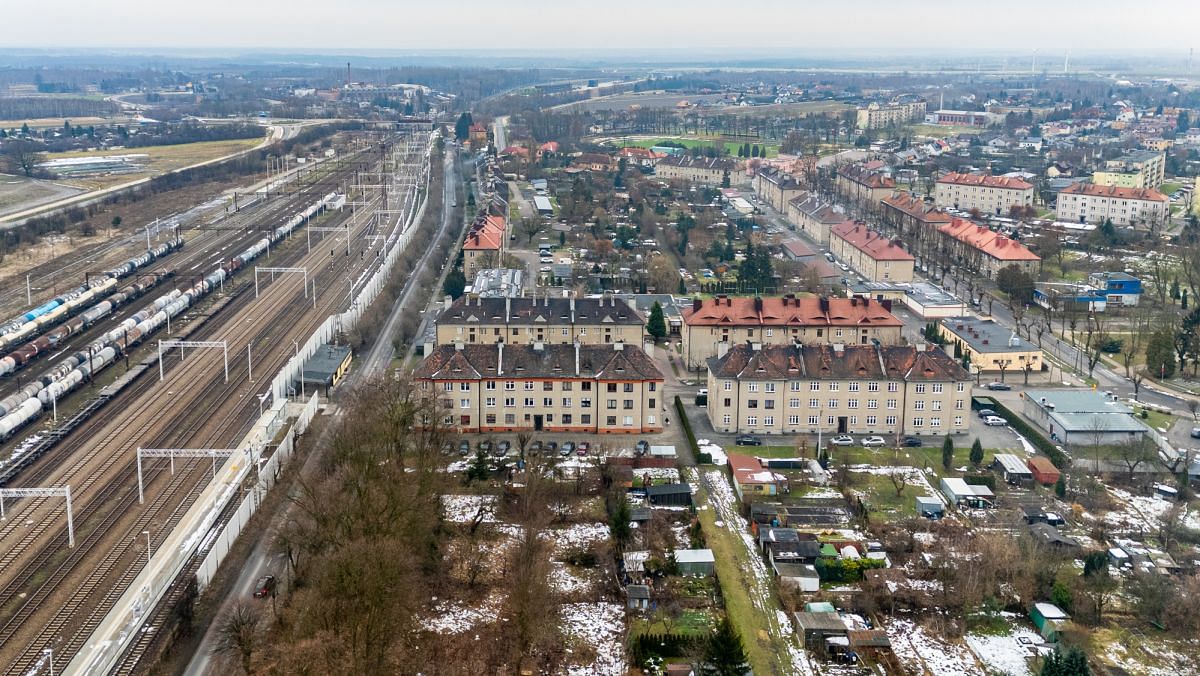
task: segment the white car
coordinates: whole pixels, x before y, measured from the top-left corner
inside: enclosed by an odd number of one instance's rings
[[[886,442],[884,438],[880,436],[865,437],[861,441],[861,445],[864,447],[882,447],[886,445]]]
[[[839,446],[849,446],[854,444],[854,439],[848,435],[839,435],[832,437],[829,441],[829,443]]]
[[[998,416],[986,416],[983,421],[985,425],[990,426],[1003,426],[1007,425],[1007,421],[1003,418]]]

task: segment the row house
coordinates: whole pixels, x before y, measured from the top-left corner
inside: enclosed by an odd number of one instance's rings
[[[935,185],[935,204],[940,207],[950,207],[964,211],[970,211],[975,209],[984,214],[1001,216],[1006,215],[1012,206],[1031,206],[1033,202],[1034,186],[1019,178],[978,174],[949,172],[938,179]]]
[[[964,434],[968,431],[972,385],[969,373],[940,349],[923,350],[913,346],[856,345],[764,345],[756,343],[738,345],[709,364],[707,413],[714,429],[721,433],[774,435],[795,434],[933,435]]]
[[[926,201],[913,193],[899,191],[881,201],[881,222],[901,239],[909,244],[911,251],[928,258],[936,246],[938,238],[937,229],[951,222],[951,216],[931,202]]]
[[[619,342],[612,345],[551,344],[513,345],[468,345],[460,344],[439,346],[413,371],[420,390],[436,398],[442,423],[463,433],[513,432],[522,430],[588,433],[654,433],[662,431],[664,377],[643,350]]]
[[[1138,188],[1107,186],[1080,182],[1071,185],[1059,193],[1056,205],[1056,218],[1062,222],[1099,224],[1110,219],[1115,226],[1130,226],[1141,225],[1153,228],[1166,223],[1169,213],[1169,198],[1153,188]]]
[[[833,226],[846,221],[846,216],[841,207],[810,192],[802,192],[787,202],[786,216],[789,222],[821,245],[828,246],[830,238],[830,230]]]
[[[519,297],[489,298],[465,295],[446,307],[436,322],[436,339],[438,345],[458,343],[473,344],[494,344],[500,342],[511,344],[547,343],[552,344],[621,344],[642,345],[646,319],[623,299],[611,295],[599,298]]]
[[[877,282],[906,283],[913,281],[915,257],[905,250],[899,241],[884,236],[868,227],[863,223],[851,223],[847,222],[834,227],[831,231],[830,251],[869,281]]]
[[[1036,279],[1041,269],[1041,259],[1020,242],[969,220],[956,218],[952,222],[938,229],[942,238],[940,246],[944,264],[952,261],[971,271],[989,278],[995,278],[1001,269],[1014,265]]]
[[[726,179],[732,184],[745,184],[745,175],[739,171],[737,161],[727,158],[714,158],[683,156],[663,158],[657,163],[655,173],[660,178],[668,180],[683,181],[705,185],[720,186]]]
[[[767,344],[867,344],[874,340],[886,345],[901,344],[902,322],[890,312],[890,302],[856,298],[797,297],[790,294],[780,297],[731,297],[722,295],[707,300],[695,299],[691,308],[684,311],[683,350],[688,369],[703,368],[709,359],[720,356],[729,348],[739,343],[752,342]]]

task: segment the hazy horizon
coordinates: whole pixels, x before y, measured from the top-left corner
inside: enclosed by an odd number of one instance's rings
[[[833,49],[831,55],[873,52],[881,56],[889,52],[940,54],[994,52],[1013,55],[1036,50],[1050,60],[1067,53],[1188,54],[1189,28],[1200,24],[1200,4],[1151,0],[1138,4],[1137,15],[1156,19],[1131,23],[1126,18],[1131,6],[1110,0],[1043,3],[1032,0],[1011,0],[1004,4],[972,5],[968,12],[945,0],[908,5],[862,0],[851,13],[839,6],[802,0],[745,0],[736,4],[697,0],[681,10],[675,3],[617,0],[601,5],[565,0],[554,4],[517,2],[501,6],[476,0],[437,4],[356,0],[316,5],[311,12],[296,11],[302,4],[280,0],[261,0],[252,3],[212,0],[203,4],[138,0],[110,0],[101,7],[82,0],[64,0],[38,8],[35,18],[0,23],[0,46],[6,50],[26,49],[55,52],[86,49],[309,53],[514,52],[523,53],[572,52],[579,58],[620,51],[660,52],[695,51],[711,54],[820,57],[813,53]]]

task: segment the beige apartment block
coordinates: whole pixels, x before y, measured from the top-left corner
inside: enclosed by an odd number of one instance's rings
[[[476,344],[492,344],[500,342],[511,344],[531,344],[537,342],[553,344],[610,344],[622,342],[632,346],[642,346],[646,319],[624,300],[613,296],[598,298],[485,298],[466,294],[454,302],[442,312],[436,323],[436,340],[438,345],[455,343]]]

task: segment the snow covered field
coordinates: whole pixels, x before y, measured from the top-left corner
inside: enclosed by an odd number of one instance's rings
[[[964,645],[946,643],[931,636],[911,620],[901,619],[894,619],[885,626],[894,652],[901,662],[920,673],[924,671],[933,676],[984,676],[985,672],[979,668],[970,650]]]
[[[624,634],[624,608],[616,603],[572,603],[562,605],[561,619],[566,637],[567,649],[571,655],[580,655],[578,660],[567,657],[568,668],[566,673],[572,676],[624,676],[626,669],[623,638]]]

